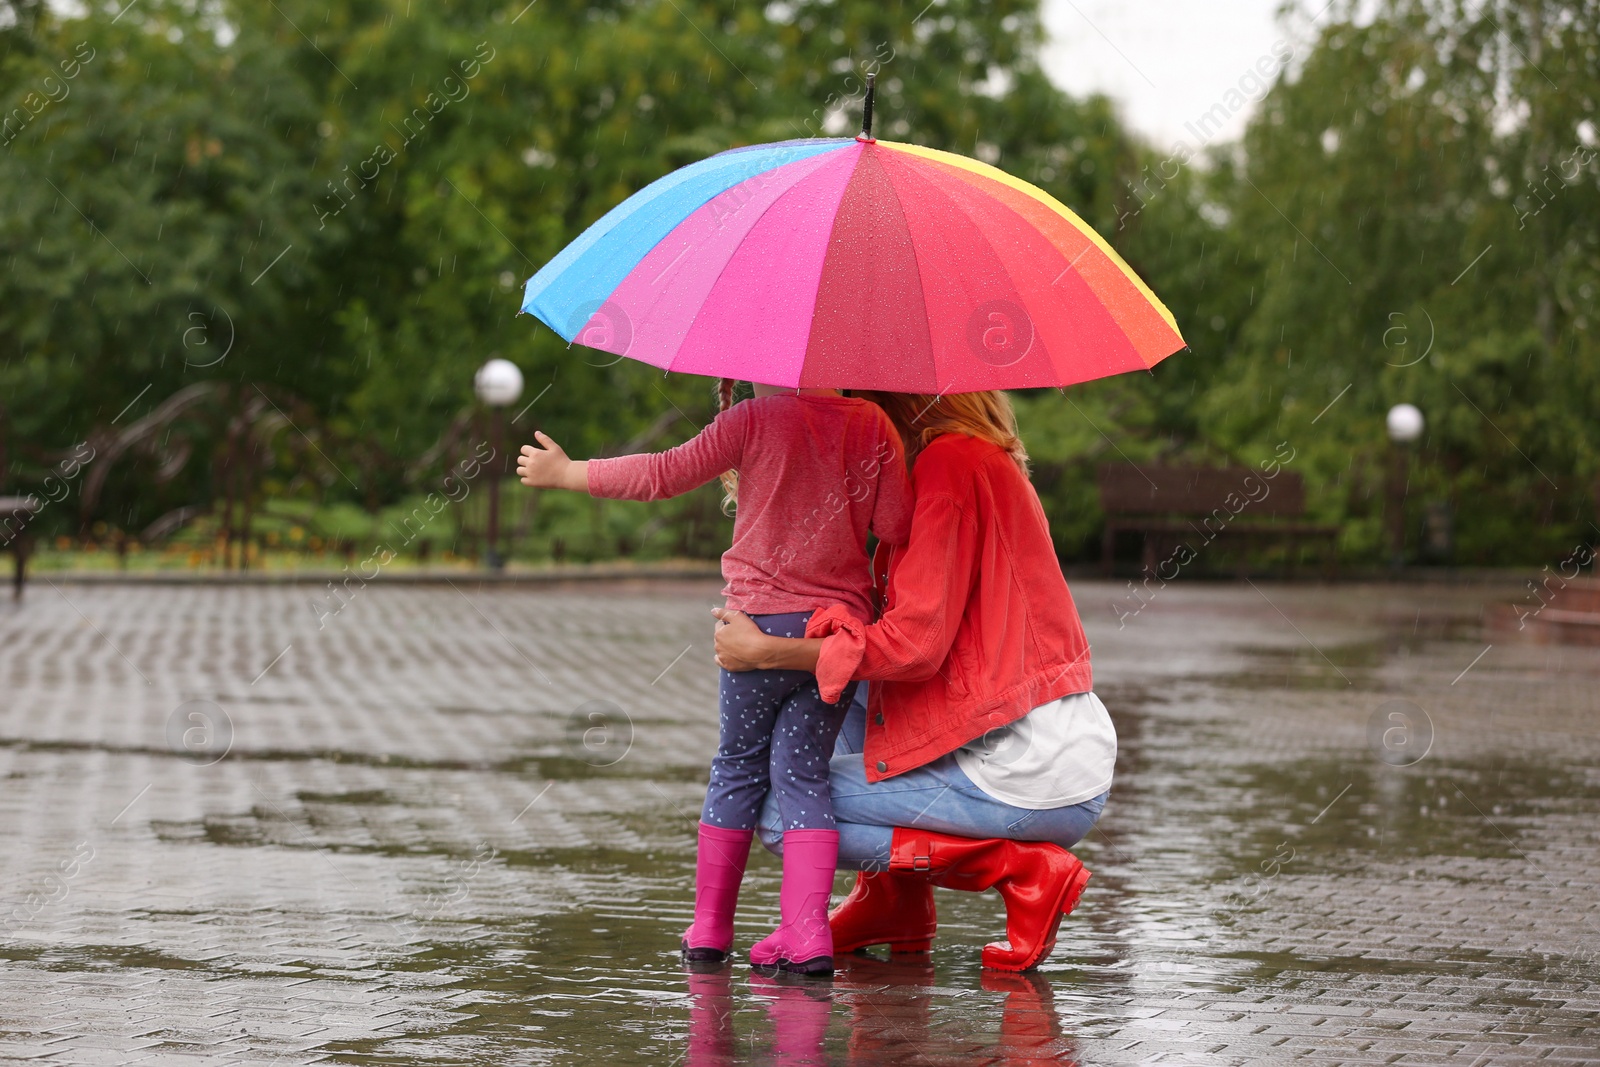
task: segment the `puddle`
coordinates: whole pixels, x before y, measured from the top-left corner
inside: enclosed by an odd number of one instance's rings
[[[1370,760],[1309,759],[1287,763],[1234,765],[1218,772],[1218,784],[1244,800],[1240,820],[1253,828],[1217,853],[1217,878],[1253,873],[1284,839],[1296,850],[1295,869],[1337,871],[1374,861],[1388,862],[1398,857],[1460,856],[1491,859],[1519,858],[1524,854],[1523,833],[1543,816],[1560,811],[1591,810],[1600,800],[1600,788],[1588,768],[1509,757],[1494,761],[1451,763],[1433,760],[1410,768],[1389,767]]]
[[[1291,974],[1383,975],[1393,976],[1436,975],[1466,975],[1483,976],[1503,967],[1506,960],[1486,951],[1476,952],[1457,950],[1425,960],[1412,960],[1354,955],[1316,957],[1285,953],[1246,951],[1227,953],[1226,958],[1244,961],[1251,965],[1252,977],[1270,982]]]
[[[383,790],[359,790],[350,792],[336,793],[325,793],[310,791],[300,791],[296,795],[300,802],[307,805],[330,804],[359,806],[398,805],[406,802]]]
[[[210,972],[214,969],[209,963],[164,953],[147,947],[85,944],[66,949],[56,946],[35,946],[20,942],[0,942],[0,958],[15,963],[28,962],[38,967],[65,972],[114,968],[133,968],[172,971]]]
[[[670,950],[650,952],[619,929],[586,931],[565,924],[498,933],[465,951],[440,945],[408,959],[403,966],[459,976],[472,995],[456,1000],[455,1009],[469,1016],[427,1040],[429,1053],[493,1058],[495,1063],[596,1062],[719,1065],[755,1063],[1070,1064],[1078,1061],[1071,1012],[1056,1004],[1062,981],[1043,975],[959,974],[926,958],[890,961],[864,956],[843,957],[832,981],[762,978],[741,962],[690,970]],[[337,1062],[391,1061],[407,1056],[409,1039],[356,1041],[326,1048]],[[619,953],[632,958],[619,966]]]

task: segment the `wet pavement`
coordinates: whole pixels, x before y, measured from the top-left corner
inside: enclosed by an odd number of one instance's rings
[[[1122,586],[1073,582],[1093,644],[1098,688],[1122,736],[1117,780],[1100,826],[1077,850],[1096,876],[1040,972],[1022,977],[981,973],[977,954],[1003,927],[999,898],[939,891],[940,939],[920,963],[852,957],[831,984],[766,982],[739,966],[688,974],[674,952],[691,906],[694,825],[716,728],[708,614],[716,583],[600,584],[532,590],[368,585],[335,614],[311,607],[309,587],[88,586],[37,581],[21,606],[0,605],[0,1060],[52,1063],[940,1064],[1135,1063],[1583,1063],[1600,1061],[1600,898],[1595,885],[1600,784],[1600,649],[1519,644],[1481,629],[1485,588],[1173,584],[1132,615]],[[743,898],[738,939],[745,948],[775,920],[778,865],[758,853]]]

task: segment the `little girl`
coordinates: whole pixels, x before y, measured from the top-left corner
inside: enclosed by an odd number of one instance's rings
[[[523,485],[585,491],[599,498],[657,500],[679,495],[721,476],[730,503],[737,496],[732,546],[721,558],[728,608],[744,612],[767,634],[803,637],[810,614],[837,603],[868,624],[872,622],[871,577],[865,546],[868,529],[890,545],[908,538],[912,510],[911,489],[897,432],[879,407],[826,389],[785,390],[756,383],[754,399],[732,404],[733,380],[720,382],[720,414],[695,438],[663,453],[574,462],[544,433],[535,433],[541,447],[523,445],[517,469]],[[732,947],[735,903],[763,800],[774,790],[784,829],[780,927],[749,950],[753,967],[805,974],[832,973],[832,941],[827,916],[839,845],[827,777],[829,756],[855,687],[847,688],[836,705],[822,701],[814,674],[802,671],[770,670],[720,674],[720,738],[699,827],[694,921],[682,938],[683,957],[692,961],[723,961]]]

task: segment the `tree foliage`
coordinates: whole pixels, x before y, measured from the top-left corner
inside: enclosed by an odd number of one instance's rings
[[[514,436],[542,427],[580,455],[681,441],[712,411],[707,385],[569,346],[517,310],[522,281],[613,204],[670,170],[731,146],[854,129],[865,71],[878,71],[880,128],[889,136],[979,156],[1044,186],[1095,225],[1169,302],[1193,347],[1153,373],[1019,400],[1063,551],[1079,552],[1097,525],[1091,470],[1104,459],[1167,457],[1252,462],[1286,439],[1299,450],[1318,514],[1345,523],[1349,548],[1376,552],[1383,410],[1397,400],[1418,403],[1430,420],[1412,498],[1453,504],[1463,560],[1538,560],[1584,532],[1595,471],[1600,384],[1595,356],[1597,8],[1595,2],[1387,0],[1373,19],[1336,6],[1262,101],[1243,141],[1181,164],[1127,133],[1105,98],[1070,99],[1041,74],[1037,0],[946,0],[931,5],[808,0],[752,5],[723,0],[486,0],[94,1],[82,15],[33,0],[0,0],[0,251],[0,489],[24,492],[83,440],[116,458],[92,494],[47,516],[62,531],[100,521],[135,532],[186,507],[289,498],[353,504],[375,514],[426,488],[452,462],[450,447],[482,432],[472,413],[471,372],[492,355],[518,362],[529,384]],[[709,494],[647,513],[664,552],[713,553],[724,531]],[[636,548],[641,529],[596,510],[586,519],[550,517],[593,554]]]

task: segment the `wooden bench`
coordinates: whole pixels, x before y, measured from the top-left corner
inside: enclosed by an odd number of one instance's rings
[[[30,546],[30,538],[26,531],[29,524],[41,506],[39,499],[34,497],[0,496],[0,550],[9,549],[14,556],[14,598],[20,598],[23,590],[26,561]]]
[[[1566,578],[1567,568],[1559,567],[1545,570],[1539,582],[1528,581],[1528,590],[1518,602],[1490,606],[1486,621],[1489,630],[1499,640],[1522,637],[1536,642],[1600,646],[1600,579],[1580,577]]]
[[[1287,546],[1290,574],[1296,569],[1302,544],[1323,547],[1324,572],[1331,578],[1336,572],[1339,526],[1298,522],[1305,514],[1305,492],[1303,476],[1272,463],[1275,474],[1246,467],[1209,467],[1149,464],[1108,464],[1100,466],[1097,480],[1101,505],[1106,515],[1102,544],[1102,570],[1110,576],[1118,536],[1137,533],[1142,539],[1143,572],[1153,575],[1164,562],[1177,556],[1182,562],[1205,556],[1214,542],[1225,539],[1240,548],[1276,542]],[[1192,556],[1180,551],[1186,544]]]

